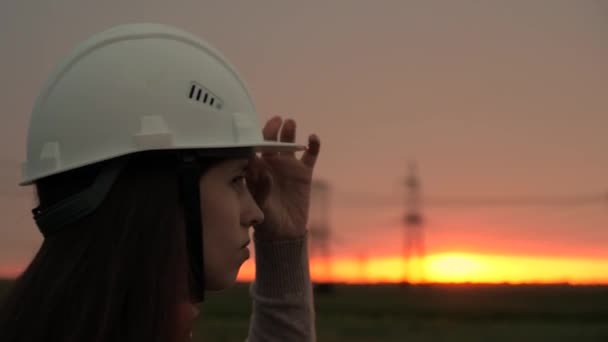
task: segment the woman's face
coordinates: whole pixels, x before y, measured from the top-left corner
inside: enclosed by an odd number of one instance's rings
[[[249,251],[247,247],[249,243],[249,227],[262,222],[264,218],[263,213],[254,200],[249,190],[245,179],[250,159],[230,159],[215,165],[206,171],[201,178],[199,183],[202,216],[205,281],[207,290],[217,290],[227,288],[234,284],[236,277],[241,266],[249,257]]]
[[[249,227],[262,222],[265,217],[250,193],[245,179],[250,159],[230,159],[214,165],[205,172],[199,182],[203,230],[205,285],[206,290],[220,290],[233,285],[241,265],[249,258]],[[198,314],[196,306],[189,301],[184,301],[179,308],[179,314],[178,341],[188,341],[193,322]]]

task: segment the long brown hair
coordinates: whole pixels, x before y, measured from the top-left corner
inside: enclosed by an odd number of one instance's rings
[[[177,327],[177,307],[187,294],[185,237],[179,201],[178,182],[172,156],[156,153],[142,153],[132,157],[99,208],[92,214],[46,237],[32,262],[16,281],[11,292],[6,298],[0,313],[0,342],[70,341],[128,341],[165,342],[174,341]],[[40,206],[44,208],[88,186],[99,171],[101,163],[41,179],[36,185]]]

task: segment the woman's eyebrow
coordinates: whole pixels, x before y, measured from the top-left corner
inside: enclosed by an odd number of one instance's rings
[[[239,165],[235,168],[235,171],[239,172],[243,172],[248,170],[250,166],[250,162],[248,161],[246,161]]]

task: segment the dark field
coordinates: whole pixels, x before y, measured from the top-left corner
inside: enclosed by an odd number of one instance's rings
[[[365,286],[361,285],[337,285],[332,294],[316,294],[318,341],[567,341],[608,341],[608,286],[530,285],[434,285],[416,286],[388,285]],[[210,293],[202,310],[202,316],[194,332],[194,341],[243,341],[246,337],[251,304],[247,292],[249,284],[239,284],[235,288],[218,293]],[[9,283],[0,283],[0,297]]]

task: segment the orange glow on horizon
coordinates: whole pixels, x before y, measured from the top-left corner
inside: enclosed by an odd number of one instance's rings
[[[586,284],[608,284],[608,259],[555,257],[509,256],[488,255],[463,252],[448,252],[428,256],[423,264],[420,260],[412,260],[409,266],[412,276],[410,282],[457,283],[469,282],[474,283],[557,283]],[[365,261],[359,258],[335,258],[327,266],[322,260],[316,259],[311,260],[311,273],[313,280],[353,283],[403,282],[406,278],[406,262],[400,257],[371,257]],[[254,262],[250,260],[242,266],[238,278],[241,282],[254,280],[255,272]]]
[[[583,284],[608,284],[608,258],[539,257],[525,256],[489,255],[455,251],[429,255],[423,264],[420,260],[413,260],[409,266],[412,276],[410,282],[456,283],[560,283]],[[399,256],[390,257],[370,257],[366,259],[353,257],[334,258],[328,266],[320,259],[311,259],[311,274],[314,281],[328,281],[348,283],[397,283],[406,280],[406,262]],[[238,275],[239,281],[252,281],[255,276],[255,267],[253,258],[243,264]],[[0,277],[15,278],[25,269],[26,265],[1,265],[0,270]]]

